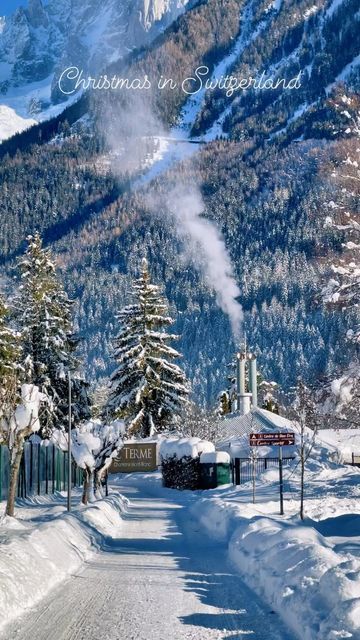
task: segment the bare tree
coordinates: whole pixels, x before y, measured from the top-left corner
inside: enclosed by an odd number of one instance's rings
[[[303,381],[299,380],[293,394],[293,398],[291,403],[287,410],[287,415],[292,422],[299,437],[298,454],[299,452],[300,480],[300,518],[304,520],[305,484],[306,464],[310,456],[314,446],[321,419],[316,410],[316,404],[313,391],[305,385]]]
[[[184,436],[191,437],[196,437],[213,442],[217,436],[217,424],[219,420],[218,416],[215,411],[204,409],[193,402],[189,402],[183,414],[183,426],[181,431]]]

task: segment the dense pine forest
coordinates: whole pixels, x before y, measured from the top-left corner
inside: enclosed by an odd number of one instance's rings
[[[148,259],[154,281],[162,285],[176,321],[174,331],[182,336],[178,346],[195,395],[204,403],[214,404],[226,380],[226,367],[235,348],[228,319],[218,307],[212,287],[185,254],[185,243],[167,222],[165,200],[169,184],[179,182],[199,188],[205,205],[204,215],[220,228],[231,257],[245,315],[244,327],[249,345],[258,355],[263,375],[289,389],[299,374],[306,380],[332,375],[353,357],[344,337],[353,322],[352,314],[323,302],[321,292],[331,273],[331,264],[342,252],[343,231],[326,224],[330,203],[337,200],[340,186],[332,176],[335,167],[344,161],[357,142],[347,122],[356,112],[355,93],[359,85],[358,66],[350,67],[359,49],[359,17],[354,0],[345,0],[335,9],[335,3],[285,0],[281,3],[235,0],[211,0],[194,4],[147,49],[137,51],[107,71],[111,73],[172,77],[179,82],[202,64],[212,68],[232,51],[235,40],[243,35],[243,47],[232,64],[231,72],[245,77],[265,69],[275,76],[291,78],[303,71],[300,90],[235,93],[231,98],[218,91],[208,91],[192,125],[192,135],[205,139],[195,154],[169,169],[166,183],[160,177],[142,188],[132,189],[132,166],[114,163],[120,149],[131,150],[131,159],[151,153],[158,143],[151,138],[159,125],[165,130],[176,123],[188,96],[181,90],[154,92],[146,99],[146,122],[127,132],[134,95],[102,92],[86,95],[53,121],[42,123],[0,144],[0,250],[4,287],[12,295],[14,262],[24,248],[26,235],[38,231],[55,254],[69,297],[77,299],[76,318],[89,378],[93,381],[105,378],[111,370],[111,341],[116,331],[115,315],[129,300],[129,287],[143,256]],[[222,131],[206,140],[206,134],[221,119]],[[353,101],[344,114],[344,95]]]

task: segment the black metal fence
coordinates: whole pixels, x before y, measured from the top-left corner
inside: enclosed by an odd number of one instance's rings
[[[232,462],[232,480],[234,485],[240,485],[251,480],[255,474],[256,477],[269,468],[279,467],[279,457],[269,458],[258,458],[235,458]],[[288,466],[295,457],[283,457],[283,466]]]
[[[53,493],[56,491],[65,491],[67,487],[68,477],[68,453],[60,449],[51,443],[40,443],[26,442],[20,468],[18,487],[18,496],[24,498],[33,495],[44,495]],[[10,471],[9,452],[7,446],[0,446],[0,501],[7,498]],[[84,472],[72,460],[72,486],[81,486]]]

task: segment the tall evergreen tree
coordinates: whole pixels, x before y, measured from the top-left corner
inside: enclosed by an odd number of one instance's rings
[[[2,296],[0,296],[0,422],[2,415],[12,408],[8,406],[10,400],[11,404],[16,396],[16,392],[18,388],[19,356],[20,358],[20,342],[18,333],[9,326],[9,311]]]
[[[117,316],[121,326],[120,331],[115,341],[115,356],[118,366],[111,377],[111,383],[108,410],[111,415],[125,419],[128,433],[146,437],[156,432],[162,431],[176,424],[189,392],[189,386],[184,373],[180,367],[173,362],[181,355],[169,344],[179,336],[167,333],[165,329],[173,324],[173,319],[168,314],[168,306],[160,291],[160,287],[151,283],[147,260],[143,258],[140,277],[134,281],[133,288],[134,304],[125,307]]]
[[[6,378],[15,374],[18,368],[19,355],[20,351],[19,340],[19,334],[9,326],[9,311],[2,296],[0,294],[0,385],[2,387]]]
[[[58,277],[49,251],[43,248],[40,235],[28,236],[28,246],[25,256],[19,263],[22,281],[19,301],[22,331],[22,357],[26,380],[35,384],[48,396],[47,411],[43,414],[42,431],[45,436],[55,425],[58,427],[65,423],[68,410],[68,395],[67,370],[75,372],[79,364],[75,354],[77,341],[73,334],[72,311],[73,302],[68,297]],[[74,373],[72,387],[73,396],[72,402],[74,421],[88,418],[90,414],[86,389],[87,386],[79,374]]]

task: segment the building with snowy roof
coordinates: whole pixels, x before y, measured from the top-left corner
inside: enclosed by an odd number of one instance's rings
[[[217,423],[217,434],[216,449],[229,452],[232,458],[237,457],[248,457],[250,453],[249,437],[251,433],[289,432],[294,430],[294,426],[290,420],[257,406],[257,368],[256,359],[253,355],[244,353],[237,353],[236,387],[236,410],[223,418]],[[257,447],[259,456],[264,457],[278,456],[278,447],[268,445],[263,447]],[[294,452],[294,447],[283,446],[283,456],[292,456]],[[246,373],[248,373],[249,391],[246,393]]]

